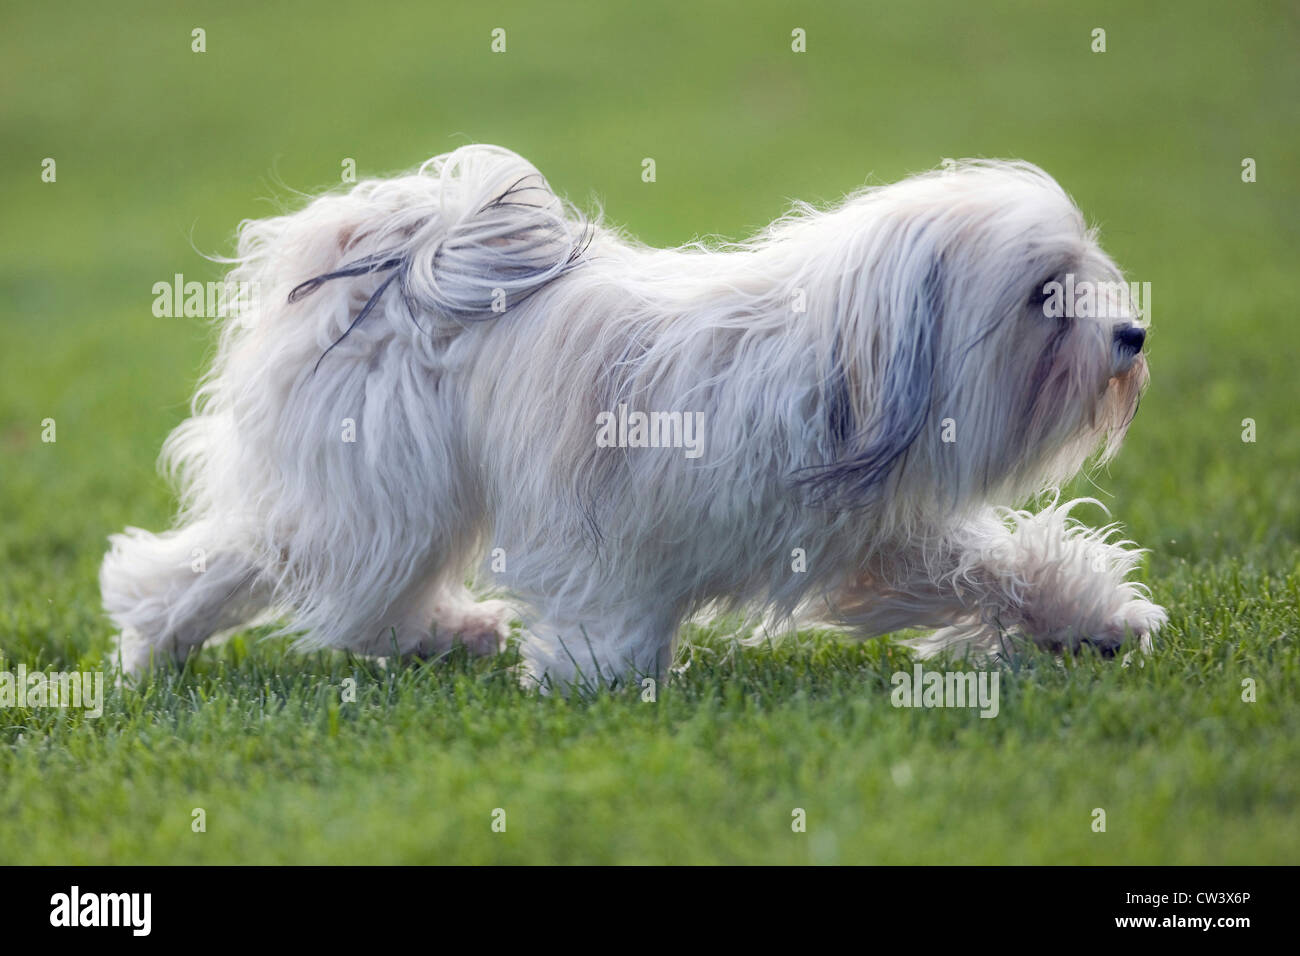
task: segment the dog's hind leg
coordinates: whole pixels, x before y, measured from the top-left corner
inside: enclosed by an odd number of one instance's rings
[[[216,522],[199,522],[157,535],[133,527],[110,538],[111,547],[100,568],[100,582],[105,610],[120,629],[117,654],[124,674],[134,676],[164,661],[182,661],[211,635],[246,622],[267,606],[271,590],[261,570],[242,552],[229,546],[229,535],[220,533]]]

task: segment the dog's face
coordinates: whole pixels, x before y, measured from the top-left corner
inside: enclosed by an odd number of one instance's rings
[[[844,208],[863,232],[845,265],[854,275],[854,303],[846,310],[845,347],[854,357],[846,363],[855,431],[831,473],[834,481],[862,492],[890,486],[890,497],[909,496],[924,504],[1019,499],[1073,476],[1094,452],[1115,453],[1132,418],[1148,373],[1142,351],[1146,331],[1119,269],[1101,249],[1078,209],[1050,177],[1028,164],[972,164],[908,180],[859,196]]]
[[[1016,324],[1036,352],[1026,357],[1033,363],[1022,384],[1021,402],[1025,457],[1042,454],[1044,474],[1052,481],[1064,480],[1078,470],[1087,456],[1101,446],[1105,457],[1116,452],[1133,417],[1149,372],[1142,350],[1146,336],[1139,294],[1132,295],[1120,271],[1098,246],[1092,233],[1080,231],[1072,237],[1051,236],[1044,244],[1055,245],[1061,266],[1035,281]]]

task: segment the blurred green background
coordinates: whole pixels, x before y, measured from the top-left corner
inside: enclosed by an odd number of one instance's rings
[[[473,765],[489,776],[531,754],[538,777],[517,771],[520,794],[565,792],[561,751],[593,770],[600,799],[704,842],[666,852],[648,828],[617,841],[550,830],[504,852],[473,849],[454,822],[479,812],[449,797],[437,845],[414,844],[410,859],[662,859],[1295,861],[1297,543],[1300,509],[1296,312],[1300,239],[1300,10],[1294,3],[948,3],[928,3],[77,3],[4,5],[0,55],[0,655],[32,666],[95,665],[109,645],[94,578],[107,534],[131,523],[160,530],[173,504],[153,465],[162,438],[181,418],[213,340],[202,320],[153,317],[153,282],[220,276],[201,253],[228,253],[237,221],[278,212],[302,193],[337,185],[345,158],[364,176],[397,172],[469,141],[502,143],[531,159],[563,194],[653,244],[749,235],[798,199],[826,203],[867,182],[887,182],[958,156],[1024,157],[1046,168],[1071,192],[1131,278],[1152,283],[1151,386],[1119,460],[1073,490],[1100,496],[1151,554],[1148,582],[1173,615],[1163,660],[1140,679],[1109,664],[1087,671],[1099,686],[1082,695],[1048,663],[1017,677],[1039,709],[1005,706],[997,731],[951,718],[903,727],[876,686],[897,648],[827,648],[825,640],[719,658],[696,674],[695,697],[645,724],[614,709],[572,724],[564,703],[531,702],[498,689],[481,706],[536,714],[535,750],[499,727],[501,749],[466,756],[446,718],[461,682],[496,679],[468,664],[452,677],[421,671],[407,702],[429,748],[355,777],[370,803],[346,829],[364,841],[385,811],[374,775],[408,779],[415,760],[433,790]],[[349,666],[239,642],[210,666],[120,707],[93,727],[49,712],[0,712],[0,809],[15,826],[45,828],[44,859],[332,859],[341,845],[294,835],[319,808],[318,778],[341,779],[352,755],[395,746],[395,726],[379,724],[304,767],[299,747],[315,727],[310,716],[275,745],[230,765],[224,740],[266,733],[249,708],[214,717],[205,695],[296,701],[314,715],[313,669]],[[620,752],[717,721],[717,706],[742,721],[764,679],[792,692],[792,703],[769,699],[767,747],[788,748],[788,762],[760,760],[738,738],[701,731],[701,767],[730,767],[730,774],[678,780],[649,807]],[[896,827],[848,833],[880,753],[924,737],[937,763],[969,762],[967,778],[921,779],[936,808],[951,806],[940,848],[902,790],[871,791],[872,808]],[[818,851],[746,841],[736,819],[767,799],[780,808],[831,767],[848,776],[824,791],[846,828]],[[193,845],[161,824],[194,785],[231,796],[254,766],[262,773],[267,814],[246,810],[240,840]],[[1107,782],[1144,822],[1142,839],[1071,842],[1052,818],[1020,824],[1030,807],[1077,800],[1085,815]],[[137,794],[128,782],[144,758],[130,742],[155,727],[170,728],[155,790]],[[1060,733],[1097,706],[1114,718],[1077,737]],[[1268,689],[1253,708],[1235,702],[1242,675]],[[76,851],[76,833],[91,825],[113,836]],[[1017,761],[998,763],[1001,734],[1022,741]],[[52,809],[27,795],[36,782],[65,797]],[[988,801],[978,814],[957,811],[970,787]],[[303,680],[272,691],[267,674],[286,668]],[[685,774],[691,760],[665,757],[663,774]],[[44,418],[57,420],[57,444],[40,441]],[[506,53],[490,52],[491,30],[506,29]],[[187,736],[189,721],[213,721],[212,735]],[[656,159],[657,182],[641,182],[642,158]],[[1242,158],[1256,160],[1258,182],[1242,183]],[[791,52],[792,29],[806,30],[807,53]],[[1106,29],[1106,53],[1091,52],[1093,28]],[[192,29],[206,30],[206,53],[191,52]],[[57,161],[57,182],[41,182],[44,158]],[[1257,442],[1241,441],[1245,418],[1256,422]]]

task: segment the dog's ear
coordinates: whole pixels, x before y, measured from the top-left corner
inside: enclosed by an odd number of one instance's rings
[[[942,258],[935,254],[905,297],[900,313],[887,323],[890,335],[867,338],[838,330],[831,356],[830,371],[824,380],[822,406],[829,462],[823,466],[814,466],[799,476],[799,482],[807,487],[814,501],[829,506],[862,506],[876,496],[918,437],[931,414],[935,381],[936,351],[944,311]]]

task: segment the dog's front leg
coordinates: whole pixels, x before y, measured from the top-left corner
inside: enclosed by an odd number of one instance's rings
[[[1038,513],[991,511],[965,524],[933,546],[898,559],[881,560],[832,598],[839,621],[869,633],[882,633],[907,627],[943,629],[910,643],[926,655],[949,647],[1000,656],[1012,650],[1016,639],[1028,639],[1051,650],[1071,650],[1086,644],[1112,654],[1128,637],[1136,637],[1144,651],[1151,647],[1151,635],[1167,621],[1165,610],[1150,601],[1145,587],[1128,579],[1141,560],[1142,550],[1121,539],[1113,526],[1093,530],[1070,517],[1079,500],[1049,506]]]

